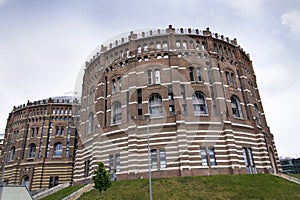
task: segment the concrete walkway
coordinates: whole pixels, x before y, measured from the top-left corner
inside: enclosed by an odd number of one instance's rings
[[[64,198],[62,199],[65,200],[75,200],[80,199],[78,198],[86,192],[91,191],[89,190],[93,189],[94,183],[89,183],[91,184],[88,184],[76,191]]]
[[[286,174],[280,173],[276,174],[272,174],[274,175],[285,179],[295,183],[300,184],[300,179],[295,177],[290,176]]]

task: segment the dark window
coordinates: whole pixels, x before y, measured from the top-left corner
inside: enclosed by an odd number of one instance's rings
[[[201,147],[200,150],[200,154],[201,158],[202,166],[208,166],[207,155],[206,151],[206,147]]]
[[[175,112],[174,104],[174,100],[172,86],[168,86],[168,93],[169,107],[170,115],[173,116],[174,116]]]
[[[258,104],[254,104],[254,108],[255,112],[256,122],[258,126],[262,126],[261,115],[257,105]]]
[[[156,149],[152,149],[151,152],[151,168],[153,169],[157,169],[158,168],[157,155],[157,150]]]
[[[32,144],[29,145],[28,154],[28,158],[34,158],[35,156],[36,149],[36,145],[32,143]]]
[[[197,116],[201,115],[206,114],[208,113],[206,104],[206,100],[205,95],[201,92],[195,92],[192,97],[194,113],[195,116]]]
[[[12,147],[10,153],[10,159],[11,161],[14,160],[15,152],[15,147]]]
[[[54,146],[53,158],[54,157],[62,157],[62,144],[60,143],[56,143]]]
[[[190,81],[195,81],[194,74],[194,68],[193,67],[189,67],[189,73]]]
[[[210,146],[208,148],[204,146],[201,146],[200,149],[200,153],[202,164],[202,166],[215,166],[217,165],[215,156],[215,152],[214,147]]]
[[[94,124],[94,113],[92,112],[90,112],[89,117],[88,129],[88,133],[92,133],[93,132]]]
[[[113,125],[122,123],[122,112],[121,103],[117,101],[112,104],[111,113],[111,124]]]
[[[142,116],[143,115],[142,112],[142,89],[137,89],[137,96],[138,100],[137,98],[138,102],[138,116]]]
[[[162,117],[164,115],[163,110],[162,99],[160,95],[158,94],[152,94],[149,98],[148,102],[149,110],[150,117],[154,118],[157,117]]]
[[[160,165],[160,169],[166,168],[167,164],[166,163],[166,150],[162,148],[162,149],[159,150],[160,156],[160,161],[159,159]]]
[[[215,156],[214,147],[208,147],[208,149],[210,164],[212,166],[216,166],[216,161]]]
[[[203,81],[202,78],[201,72],[201,68],[199,66],[197,69],[197,77],[199,82]]]
[[[233,95],[231,98],[231,104],[233,116],[237,118],[241,118],[243,117],[242,112],[242,111],[239,98],[237,96]]]
[[[242,150],[245,164],[248,174],[256,174],[257,172],[255,166],[254,160],[253,158],[252,149],[250,148],[243,148]]]

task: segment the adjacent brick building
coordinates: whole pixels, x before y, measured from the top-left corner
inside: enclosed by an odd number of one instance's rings
[[[5,165],[3,181],[9,184],[19,184],[26,185],[32,191],[50,188],[58,184],[68,182],[72,183],[73,177],[74,156],[77,138],[77,134],[76,127],[78,119],[79,101],[67,96],[46,99],[27,103],[17,107],[14,107],[8,118],[7,123],[1,157],[1,163],[2,167]]]
[[[110,172],[113,178],[122,179],[129,179],[147,177],[148,164],[147,149],[147,127],[150,134],[151,161],[152,175],[156,177],[219,174],[262,173],[275,173],[281,169],[273,138],[266,121],[265,115],[256,82],[256,78],[250,57],[238,44],[236,39],[232,40],[222,35],[212,33],[208,28],[202,31],[198,29],[176,29],[170,26],[166,29],[148,30],[127,35],[100,47],[99,51],[87,62],[83,80],[82,101],[79,132],[80,138],[80,145],[76,153],[74,176],[75,182],[82,182],[90,180],[93,171],[97,166],[97,162],[102,161]],[[149,114],[149,118],[148,125],[146,118]]]

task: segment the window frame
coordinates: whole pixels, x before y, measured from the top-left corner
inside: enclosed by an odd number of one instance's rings
[[[34,159],[35,157],[36,149],[36,145],[33,143],[31,143],[28,147],[28,154],[27,158],[30,159]]]
[[[234,118],[238,118],[242,119],[243,117],[242,109],[241,105],[241,101],[240,100],[236,95],[232,95],[230,99],[231,103],[232,113]]]
[[[206,97],[204,93],[200,91],[197,91],[193,93],[192,98],[193,107],[194,113],[195,116],[199,116],[208,115],[208,110],[206,101]]]
[[[121,102],[117,101],[114,101],[111,106],[111,125],[115,125],[123,123],[122,122],[122,106]]]
[[[164,117],[164,111],[162,98],[160,94],[158,93],[154,93],[150,95],[148,99],[148,109],[150,116],[150,118],[159,118]]]
[[[63,155],[63,146],[61,142],[58,142],[54,144],[53,151],[53,156],[51,157],[56,158],[61,158]]]

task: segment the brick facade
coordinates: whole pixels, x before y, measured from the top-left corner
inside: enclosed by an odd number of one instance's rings
[[[73,183],[73,169],[77,136],[76,125],[78,118],[79,100],[74,100],[70,97],[56,97],[28,103],[14,108],[9,115],[5,132],[5,137],[1,157],[1,164],[3,168],[4,160],[6,159],[3,181],[9,184],[26,184],[31,191],[46,189],[55,185],[67,182]]]
[[[147,127],[149,127],[153,177],[183,176],[211,174],[270,173],[280,171],[280,166],[272,135],[267,124],[256,82],[256,78],[250,58],[237,43],[236,39],[232,40],[211,32],[208,28],[202,31],[197,29],[175,29],[171,25],[166,29],[150,30],[138,33],[131,32],[129,36],[114,41],[106,46],[101,46],[101,50],[87,62],[83,80],[82,99],[80,122],[80,147],[76,153],[74,177],[75,182],[87,181],[91,178],[92,172],[97,166],[97,162],[102,161],[114,177],[118,179],[127,179],[147,177],[148,162],[147,151]],[[146,113],[150,113],[149,126],[145,117]]]

